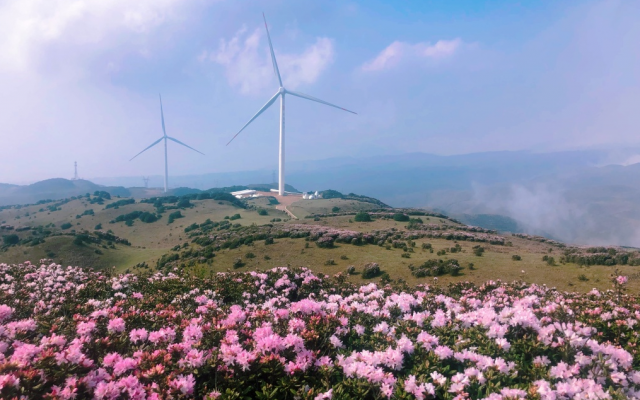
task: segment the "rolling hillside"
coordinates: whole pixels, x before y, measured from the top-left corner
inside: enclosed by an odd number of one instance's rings
[[[205,192],[145,199],[119,198],[98,191],[90,195],[26,206],[2,207],[0,214],[2,245],[0,261],[10,263],[49,258],[64,265],[89,266],[100,269],[114,267],[118,270],[188,268],[196,274],[205,276],[230,269],[247,270],[263,269],[279,266],[304,266],[326,274],[346,273],[347,279],[358,282],[385,279],[400,280],[412,284],[431,282],[436,278],[443,284],[467,280],[480,283],[490,279],[516,280],[520,279],[566,289],[588,291],[593,287],[608,288],[610,275],[617,268],[630,278],[629,287],[640,290],[640,252],[618,248],[571,247],[552,240],[520,234],[502,234],[492,230],[468,226],[444,215],[415,209],[394,209],[382,206],[375,199],[344,195],[340,198],[313,200],[296,200],[296,196],[287,198],[288,208],[298,219],[292,219],[280,209],[282,205],[276,196],[239,201],[229,194]],[[374,262],[379,270],[369,276],[364,267]]]

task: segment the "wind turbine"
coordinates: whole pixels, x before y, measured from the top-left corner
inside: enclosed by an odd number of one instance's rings
[[[159,139],[143,150],[131,159],[129,160],[131,161],[141,154],[154,146],[164,140],[165,169],[164,186],[164,192],[166,193],[168,190],[168,160],[167,143],[167,139],[175,142],[192,150],[204,155],[205,154],[201,152],[172,137],[167,136],[165,126],[163,111],[161,96],[160,97],[161,117],[163,133],[164,135]]]
[[[267,34],[274,71],[280,85],[278,90],[274,96],[241,128],[227,144],[228,145],[252,122],[275,102],[280,97],[280,131],[279,154],[279,185],[278,192],[281,196],[285,195],[284,169],[285,155],[285,94],[289,94],[298,97],[316,102],[340,109],[351,113],[356,114],[355,112],[346,109],[308,95],[286,89],[283,85],[276,60],[267,25],[266,18],[263,12],[263,17]]]

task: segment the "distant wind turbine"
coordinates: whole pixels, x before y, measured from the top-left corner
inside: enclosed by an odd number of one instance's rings
[[[266,19],[263,12],[263,17],[267,34],[274,71],[280,85],[278,90],[274,96],[241,128],[227,144],[228,145],[252,122],[275,102],[280,97],[280,132],[279,155],[279,185],[278,192],[282,197],[285,193],[284,171],[285,153],[285,94],[289,94],[294,96],[313,101],[343,110],[355,114],[355,112],[346,109],[302,93],[292,91],[284,88],[276,60],[268,29]]]
[[[161,96],[160,97],[161,115],[162,127],[164,135],[159,139],[143,150],[131,159],[129,160],[131,161],[141,154],[154,146],[164,140],[165,167],[164,188],[165,194],[168,190],[168,164],[167,143],[167,139],[175,142],[192,150],[204,155],[205,154],[201,152],[172,137],[167,136],[165,126],[163,111]]]

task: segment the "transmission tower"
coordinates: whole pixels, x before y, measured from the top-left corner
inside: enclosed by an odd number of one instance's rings
[[[145,188],[148,188],[149,179],[151,178],[148,177],[143,177],[144,185]]]
[[[73,180],[77,180],[80,178],[78,178],[77,161],[74,161],[74,176]]]

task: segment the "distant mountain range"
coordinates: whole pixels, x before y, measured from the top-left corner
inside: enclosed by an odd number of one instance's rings
[[[153,188],[113,186],[99,185],[87,180],[70,180],[62,178],[54,178],[27,185],[0,184],[0,206],[23,204],[32,204],[44,200],[57,200],[74,196],[80,196],[98,191],[106,191],[112,196],[140,198],[146,198],[165,195],[161,189]],[[269,184],[253,184],[220,188],[213,188],[208,190],[229,192],[248,188],[268,191],[277,188],[276,182]],[[199,192],[203,190],[185,187],[178,187],[170,190],[167,194],[177,196]],[[300,192],[291,185],[285,185],[285,189],[290,192]]]
[[[55,178],[37,182],[29,185],[22,185],[0,184],[0,205],[25,204],[35,203],[42,200],[52,199],[53,200],[82,195],[100,190],[109,192],[112,196],[120,196],[124,197],[131,196],[131,191],[123,187],[108,187],[96,184],[87,180],[71,180],[60,178]]]
[[[587,244],[613,244],[640,247],[640,164],[626,166],[606,164],[608,155],[599,151],[584,151],[540,153],[523,152],[495,152],[450,156],[440,156],[422,153],[358,158],[339,158],[288,164],[287,182],[303,191],[334,189],[344,193],[355,193],[376,198],[392,206],[430,208],[450,215],[466,223],[502,230],[540,234],[572,243]],[[0,185],[0,204],[21,203],[52,197],[57,193],[62,197],[100,190],[124,196],[142,197],[163,194],[157,189],[140,189],[141,178],[98,178],[88,181],[49,180],[26,186]],[[271,170],[247,171],[171,177],[171,182],[180,188],[175,191],[249,184],[271,180]],[[151,177],[151,182],[162,182],[162,177]]]

